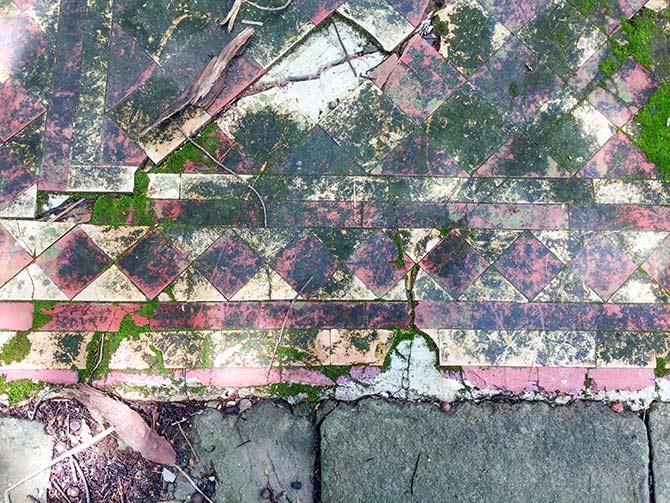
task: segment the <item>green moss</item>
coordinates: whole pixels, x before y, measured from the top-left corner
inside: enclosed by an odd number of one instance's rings
[[[439,231],[440,236],[445,237],[450,233],[453,229],[449,227],[443,227],[438,229]]]
[[[637,116],[637,120],[640,126],[640,131],[637,143],[649,160],[656,164],[666,178],[670,176],[670,84],[666,83],[659,88],[642,108]]]
[[[111,195],[102,195],[97,198],[93,208],[91,219],[91,223],[97,225],[103,225],[118,226],[126,224],[130,220],[133,225],[141,225],[152,226],[156,223],[150,207],[150,201],[147,196],[147,192],[149,183],[149,176],[143,169],[138,168],[135,174],[134,183],[134,191],[132,196],[125,195],[121,196]]]
[[[277,350],[277,356],[282,363],[300,362],[308,359],[312,356],[310,354],[294,347],[280,346]]]
[[[45,384],[26,379],[15,380],[8,383],[4,377],[0,375],[0,394],[7,394],[10,405],[13,405],[24,401],[45,388]]]
[[[156,166],[152,167],[150,171],[156,173],[183,173],[188,162],[205,165],[213,170],[216,164],[199,150],[198,148],[189,142],[185,142],[180,148],[173,152],[160,163]],[[212,155],[216,157],[217,150],[221,147],[221,143],[218,126],[213,122],[203,129],[194,139],[200,145]]]
[[[6,364],[23,361],[30,352],[31,344],[28,336],[28,332],[19,332],[2,346],[0,349],[0,361]]]
[[[612,76],[618,71],[621,66],[622,62],[617,58],[613,56],[610,56],[602,61],[599,65],[599,69],[604,75],[608,76]],[[606,88],[606,84],[602,84],[604,85],[600,86]]]
[[[512,98],[519,96],[520,92],[519,85],[515,82],[511,82],[508,89],[509,93]]]
[[[341,366],[331,365],[326,365],[328,366],[312,367],[312,369],[318,371],[330,379],[335,383],[339,377],[345,376],[349,376],[352,366],[350,365]]]
[[[34,311],[33,312],[33,317],[32,330],[38,330],[44,326],[52,319],[52,315],[45,313],[49,310],[53,308],[57,303],[53,301],[34,301],[33,304]]]
[[[668,361],[668,356],[664,357],[656,357],[656,366],[654,370],[655,377],[664,377],[670,374],[670,369],[666,368]]]
[[[404,268],[405,266],[403,244],[402,238],[399,232],[396,232],[393,237],[393,240],[396,246],[397,250],[397,255],[395,261],[396,266],[400,268]]]
[[[311,403],[319,402],[322,392],[327,388],[298,383],[275,383],[264,388],[270,395],[287,399],[295,398],[304,395],[306,400]]]
[[[444,37],[448,36],[449,32],[449,22],[440,20],[436,17],[433,21],[433,31],[436,35],[440,37]]]
[[[120,323],[119,331],[115,333],[108,333],[96,332],[87,346],[86,368],[79,372],[79,380],[82,382],[90,382],[106,376],[109,372],[109,364],[113,355],[118,349],[121,343],[125,339],[137,340],[142,332],[146,332],[147,328],[136,325],[130,314],[127,314]]]

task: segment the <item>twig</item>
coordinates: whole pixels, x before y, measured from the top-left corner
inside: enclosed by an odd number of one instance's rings
[[[60,462],[83,451],[106,437],[114,432],[114,428],[110,427],[81,444],[67,451],[53,459],[50,463],[34,471],[19,481],[9,486],[4,492],[4,497],[5,503],[12,503],[9,494],[12,490],[19,486]]]
[[[192,444],[187,437],[181,425],[181,423],[177,423],[178,428],[180,432],[187,444],[190,448],[194,456],[196,461],[199,461],[199,458]]]
[[[291,4],[292,0],[288,0],[285,4],[275,7],[269,7],[260,5],[250,0],[242,0],[246,3],[260,10],[270,12],[277,12],[286,9]]]
[[[56,221],[60,218],[64,216],[82,203],[87,200],[86,198],[82,198],[75,201],[70,205],[63,210],[63,211],[49,219],[49,221],[55,222]]]
[[[270,376],[276,356],[284,334],[285,329],[289,316],[293,309],[294,305],[298,298],[301,294],[306,288],[312,280],[313,276],[312,275],[305,283],[296,294],[293,298],[287,310],[282,323],[280,331],[276,339],[270,363],[266,380],[269,381]]]
[[[86,478],[81,468],[79,463],[75,457],[71,456],[70,458],[73,462],[76,470],[78,473],[79,477],[82,481],[83,486],[84,488],[86,503],[90,503],[90,494],[89,489]]]
[[[53,480],[52,483],[53,486],[61,496],[67,503],[71,503],[71,501],[69,498],[65,493],[56,480]]]
[[[421,452],[419,452],[417,456],[412,476],[411,481],[410,492],[413,497],[414,495],[414,485],[419,463],[421,456]]]
[[[214,503],[197,485],[191,478],[180,466],[175,464],[174,466],[186,479],[194,488],[199,494],[203,496],[208,503]]]
[[[264,226],[266,229],[268,225],[267,216],[267,212],[265,203],[261,195],[253,185],[249,183],[237,173],[220,162],[203,147],[189,136],[179,127],[179,130],[189,143],[190,143],[198,149],[218,166],[245,184],[255,195],[259,201],[262,207],[264,220]]]
[[[348,52],[345,46],[341,37],[335,21],[333,21],[332,24],[335,30],[336,35],[344,53],[346,61],[347,61],[348,65],[356,78],[358,77],[358,75],[353,65],[350,60]]]
[[[94,376],[102,361],[105,339],[105,332],[101,332],[100,344],[99,347],[98,356],[96,360],[96,362],[92,370],[89,375]]]

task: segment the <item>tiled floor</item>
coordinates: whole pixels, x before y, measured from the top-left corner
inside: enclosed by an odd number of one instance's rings
[[[77,370],[96,367],[108,352],[105,367],[128,380],[139,373],[237,386],[291,378],[317,384],[330,381],[316,370],[320,365],[382,365],[398,328],[415,327],[431,337],[438,349],[443,366],[652,369],[670,349],[670,186],[635,143],[635,115],[663,82],[631,58],[610,78],[597,69],[622,21],[643,7],[638,1],[617,0],[615,9],[584,11],[568,0],[455,0],[437,13],[437,25],[449,27],[440,44],[426,28],[427,0],[295,2],[271,12],[244,1],[232,31],[221,25],[233,1],[157,2],[115,0],[0,0],[0,246],[0,346],[0,374],[68,382],[77,379]],[[226,73],[224,90],[207,110],[190,107],[166,123],[146,131],[214,55],[248,25],[256,32]],[[37,193],[91,193],[91,197],[134,192],[123,226],[103,212],[92,223],[36,220]],[[210,122],[198,140],[227,167],[222,169],[183,141]],[[1,352],[28,331],[29,350],[18,359]],[[145,202],[135,171],[149,167]],[[117,342],[101,348],[100,333]]]

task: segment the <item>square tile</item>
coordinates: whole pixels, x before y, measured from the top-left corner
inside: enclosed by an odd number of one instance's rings
[[[537,140],[549,146],[550,153],[561,167],[573,173],[582,168],[586,163],[616,132],[614,126],[599,112],[589,104],[583,103],[569,112],[564,114],[546,128]]]
[[[158,231],[154,231],[145,235],[118,260],[117,265],[149,299],[153,299],[167,286],[186,269],[189,263],[186,258],[166,241]]]
[[[435,246],[420,263],[420,267],[425,271],[453,298],[457,298],[488,268],[489,264],[461,235],[460,231],[454,230]]]
[[[416,35],[410,42],[395,68],[388,77],[383,88],[385,93],[408,115],[418,121],[425,119],[432,112],[458,87],[464,82],[463,77],[429,44],[420,35]]]
[[[296,292],[302,291],[304,298],[314,293],[325,287],[338,267],[337,261],[329,252],[321,241],[309,233],[305,233],[302,237],[288,244],[275,258],[273,262],[273,269],[293,287]]]
[[[295,3],[302,12],[306,14],[315,25],[317,25],[330,16],[345,0],[296,0]]]
[[[223,235],[208,248],[195,262],[195,268],[203,274],[228,300],[255,275],[263,263],[262,259],[239,237],[231,232]]]
[[[433,139],[436,146],[441,149],[453,159],[457,161],[461,168],[470,173],[474,170],[508,138],[510,126],[500,110],[483,99],[479,93],[469,84],[466,84],[456,92],[439,108],[430,117],[426,123],[426,131],[428,136]]]
[[[614,292],[620,288],[637,267],[633,261],[616,247],[605,235],[598,235],[589,241],[568,266],[571,272],[591,287],[603,300],[607,300]]]
[[[481,4],[474,0],[457,0],[452,2],[447,2],[447,6],[436,13],[437,19],[448,27],[447,33],[440,35],[440,53],[457,69],[466,76],[474,72],[497,50],[502,46],[511,33],[486,10]]]
[[[520,31],[519,35],[524,43],[564,79],[576,72],[606,41],[606,36],[589,20],[565,0],[551,0],[544,8],[539,11],[537,16]]]
[[[357,156],[360,163],[367,170],[371,169],[406,137],[415,131],[412,121],[400,110],[373,83],[366,81],[324,118],[320,123],[321,127],[333,137],[337,143]]]
[[[575,4],[581,13],[587,16],[597,25],[601,27],[606,33],[610,34],[617,30],[621,25],[621,18],[629,19],[634,15],[636,10],[629,4],[628,0],[611,0],[591,2],[581,2],[574,0]]]
[[[548,67],[537,59],[516,37],[512,36],[501,49],[497,52],[470,78],[470,82],[476,87],[484,98],[508,113],[510,119],[516,123],[524,122],[538,110],[544,103],[557,97],[562,91],[564,84],[558,76]]]
[[[32,262],[32,257],[14,238],[9,232],[0,225],[0,287],[4,284]]]
[[[533,18],[542,7],[546,4],[548,0],[519,0],[515,1],[503,0],[480,0],[480,3],[490,12],[493,17],[511,31],[516,32]]]
[[[666,240],[660,244],[643,265],[642,268],[647,272],[666,290],[670,290],[670,238],[666,238]]]
[[[415,175],[438,176],[449,176],[468,177],[468,173],[462,169],[456,159],[447,153],[443,148],[439,147],[437,141],[425,135],[416,134],[408,137],[399,144],[381,163],[381,173],[391,175]]]
[[[619,132],[609,140],[605,146],[577,173],[577,177],[592,178],[624,178],[628,179],[643,178],[660,178],[661,174],[658,168],[652,163],[648,161],[642,151],[623,133]]]
[[[635,112],[632,108],[607,90],[597,86],[588,97],[590,104],[611,121],[615,125],[620,128],[622,127],[631,119]]]
[[[397,10],[414,26],[418,26],[424,18],[430,2],[429,0],[388,0],[391,5]]]
[[[554,178],[570,176],[570,172],[563,169],[558,164],[550,155],[547,146],[536,142],[526,135],[520,134],[519,136],[515,136],[508,141],[481,166],[473,176],[484,177],[523,177],[538,178],[545,177]]]
[[[40,100],[24,91],[20,84],[10,79],[0,85],[0,139],[7,141],[44,113],[45,109]]]
[[[23,165],[15,154],[5,145],[0,148],[0,209],[8,205],[35,184],[36,179]]]
[[[494,262],[494,266],[517,288],[531,301],[560,271],[564,265],[552,252],[537,239],[529,234],[525,234],[520,237]]]
[[[413,264],[412,260],[405,254],[401,244],[397,244],[389,233],[382,231],[375,231],[366,237],[356,247],[351,258],[346,262],[350,270],[367,286],[380,297],[387,293],[407,272]]]
[[[83,230],[77,228],[64,236],[51,246],[37,258],[36,263],[46,274],[70,299],[80,292],[87,286],[99,275],[111,265],[111,260],[94,242]]]
[[[658,87],[657,83],[649,72],[637,62],[632,59],[628,59],[616,73],[609,79],[608,84],[614,94],[622,101],[631,107],[635,112],[646,103],[650,96],[655,92]]]

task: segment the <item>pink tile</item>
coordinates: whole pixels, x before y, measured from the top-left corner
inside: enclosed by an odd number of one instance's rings
[[[32,303],[24,302],[0,302],[0,330],[15,330],[19,331],[30,330],[32,326],[34,309]]]
[[[613,391],[617,390],[626,391],[638,391],[654,385],[655,381],[654,369],[646,368],[596,368],[588,370],[588,377],[591,381],[591,390],[596,391]]]

